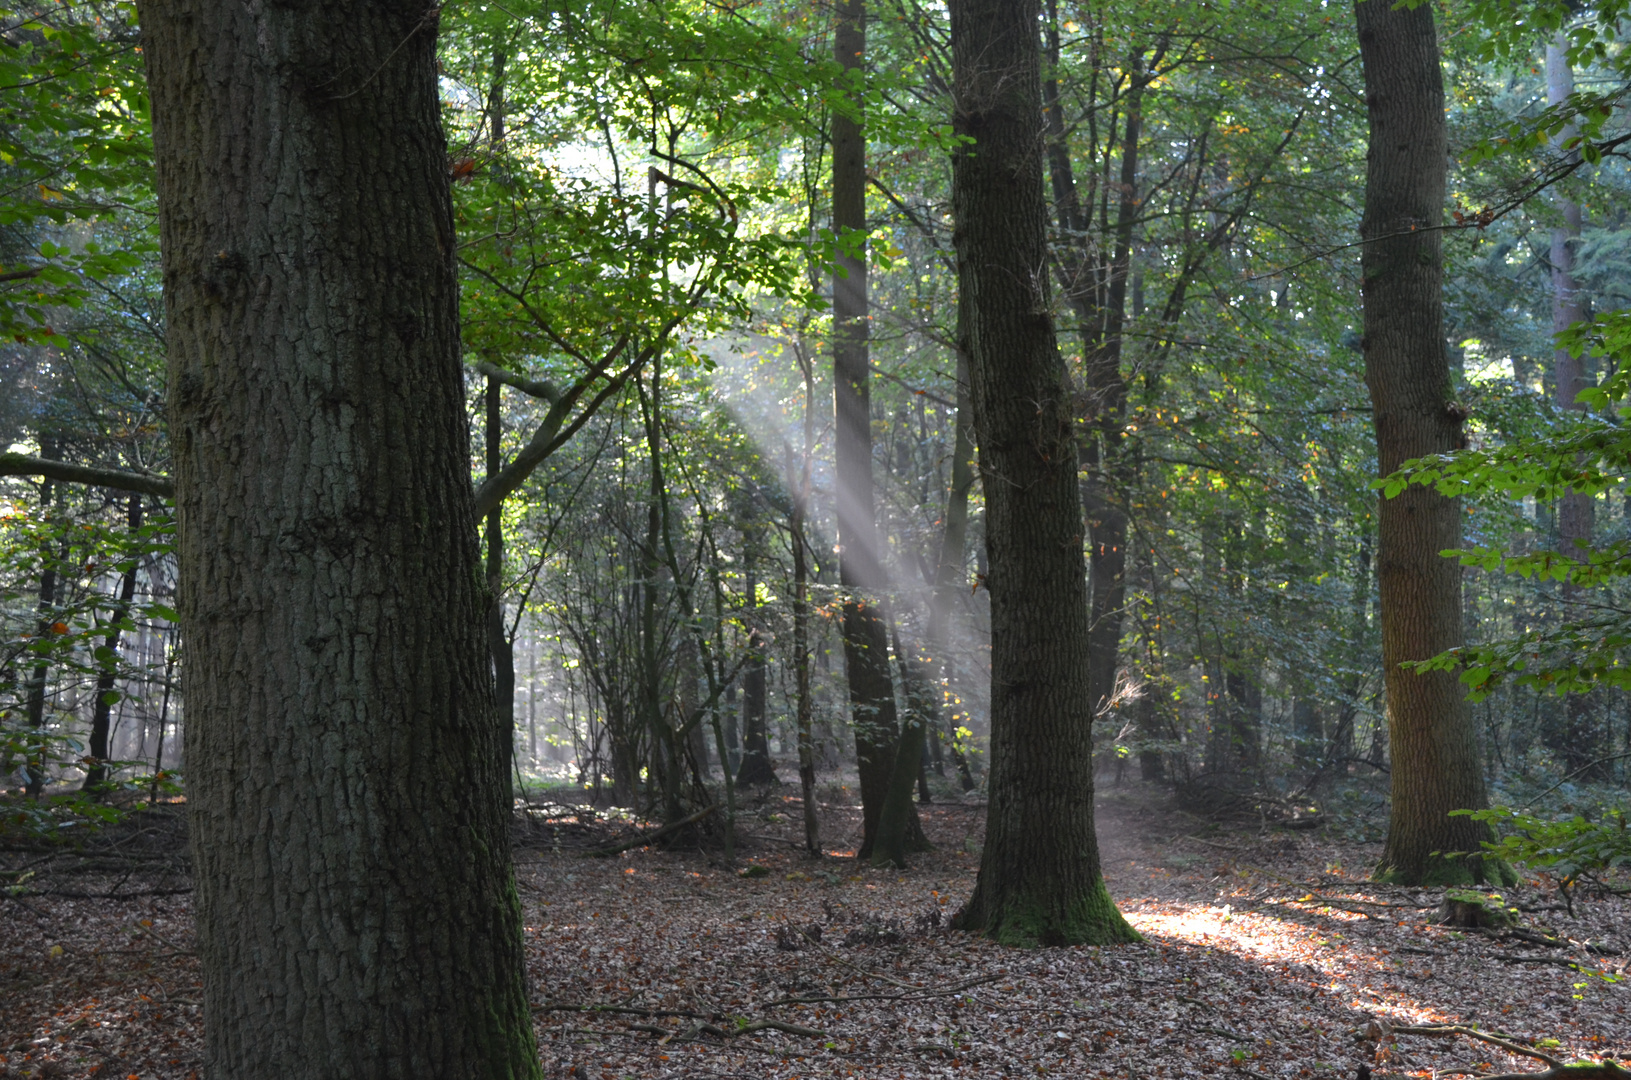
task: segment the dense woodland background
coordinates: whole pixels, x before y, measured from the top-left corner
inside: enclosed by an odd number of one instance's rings
[[[1621,1080],[1627,838],[1631,328],[1624,0],[1228,4],[853,0],[818,7],[728,0],[406,5],[385,0],[0,3],[0,901],[0,1073],[259,1077],[499,1077],[664,1075],[823,1075],[1096,1070],[1102,1075],[1409,1071],[1508,1079],[1495,1062],[1541,1061],[1544,1080]],[[1478,1048],[1475,1063],[1401,1049],[1400,1037]]]
[[[831,15],[808,6],[461,6],[443,11],[442,92],[458,216],[469,412],[478,480],[532,447],[550,452],[501,510],[501,651],[512,657],[516,788],[583,787],[598,802],[648,810],[662,800],[653,712],[677,724],[702,710],[686,747],[698,779],[792,780],[797,770],[796,553],[808,574],[811,753],[820,783],[845,786],[854,750],[840,634],[830,310],[833,261],[861,254],[863,236],[832,229],[830,127],[846,108],[831,81]],[[1389,767],[1375,596],[1376,462],[1359,348],[1357,227],[1367,134],[1351,18],[1325,3],[1211,6],[1050,6],[1045,37],[1054,228],[1049,268],[1062,347],[1078,372],[1112,340],[1126,400],[1100,468],[1084,461],[1084,490],[1127,523],[1116,689],[1094,732],[1101,777],[1169,785],[1193,806],[1295,817],[1339,811],[1361,831],[1378,827]],[[164,347],[145,87],[130,5],[57,3],[2,11],[5,76],[0,433],[13,450],[79,465],[166,471]],[[959,457],[956,281],[950,265],[948,34],[941,10],[881,2],[867,16],[865,252],[869,274],[871,460],[897,708],[929,715],[924,797],[951,798],[982,783],[987,725],[982,488],[972,485],[946,641],[927,652],[934,586]],[[1613,153],[1534,193],[1564,151],[1536,139],[1522,152],[1474,152],[1542,116],[1562,77],[1614,97],[1620,53],[1568,63],[1544,33],[1497,32],[1454,5],[1440,12],[1452,156],[1449,214],[1478,224],[1446,235],[1446,348],[1474,449],[1553,431],[1570,416],[1552,363],[1560,229],[1582,312],[1616,312],[1631,294],[1625,170]],[[168,608],[175,577],[161,498],[15,477],[5,481],[3,705],[10,739],[31,727],[65,739],[47,781],[74,785],[89,753],[130,786],[184,776],[185,674]],[[1617,690],[1565,697],[1507,678],[1474,707],[1487,778],[1514,801],[1565,776],[1570,805],[1609,799],[1626,768],[1631,712]],[[1472,567],[1464,572],[1465,631],[1474,645],[1556,628],[1582,609],[1568,586]],[[1519,554],[1559,549],[1559,502],[1493,493],[1466,500],[1466,543]],[[1594,497],[1592,539],[1603,547],[1626,538],[1626,494],[1617,481]],[[559,396],[572,435],[534,439]],[[1589,610],[1619,611],[1611,588]]]

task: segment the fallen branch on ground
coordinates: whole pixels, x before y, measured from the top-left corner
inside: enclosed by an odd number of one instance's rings
[[[1539,1071],[1476,1074],[1480,1080],[1631,1080],[1631,1072],[1611,1060],[1567,1062],[1543,1051],[1524,1046],[1505,1038],[1460,1025],[1383,1027],[1394,1034],[1419,1035],[1433,1037],[1462,1036],[1496,1046],[1514,1055],[1530,1057],[1546,1063],[1549,1067]]]
[[[680,820],[620,842],[589,850],[586,854],[595,857],[608,857],[637,847],[644,846],[662,837],[694,824],[718,809],[717,803],[710,805]]]
[[[894,994],[820,995],[781,998],[761,1003],[764,1008],[793,1004],[838,1003],[860,1001],[898,1001],[907,999],[928,998],[952,995],[974,987],[1008,977],[1007,972],[979,977],[942,990],[930,990],[926,988],[917,988]]]

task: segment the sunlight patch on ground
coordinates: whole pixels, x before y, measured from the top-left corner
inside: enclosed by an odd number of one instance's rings
[[[1296,965],[1304,969],[1303,982],[1348,999],[1346,1003],[1356,1009],[1386,1013],[1398,1021],[1414,1023],[1459,1023],[1459,1017],[1423,1004],[1386,981],[1396,977],[1421,977],[1385,950],[1378,954],[1356,948],[1342,933],[1312,928],[1291,920],[1259,913],[1235,911],[1231,904],[1165,902],[1160,909],[1126,912],[1128,921],[1145,936],[1226,952],[1252,962],[1281,966]],[[1318,910],[1323,919],[1341,922],[1366,922],[1363,916],[1326,908]]]

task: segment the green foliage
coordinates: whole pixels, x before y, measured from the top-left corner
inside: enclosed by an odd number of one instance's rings
[[[1631,836],[1624,809],[1609,809],[1600,821],[1590,821],[1585,816],[1545,817],[1507,806],[1497,806],[1486,810],[1453,812],[1492,824],[1499,838],[1483,845],[1490,856],[1550,873],[1565,891],[1583,877],[1591,881],[1610,871],[1631,865]]]
[[[177,774],[167,771],[143,776],[148,763],[129,761],[103,761],[109,777],[97,789],[47,793],[40,798],[25,797],[19,792],[0,791],[0,835],[15,834],[38,840],[57,840],[124,820],[137,799],[159,795],[170,796],[180,793]],[[14,714],[0,712],[0,776],[15,775],[25,782],[38,771],[41,776],[69,774],[84,765],[85,743],[70,733],[25,727]]]
[[[154,239],[143,232],[110,245],[87,226],[150,199],[151,137],[133,4],[90,2],[0,6],[0,253],[0,337],[24,343],[49,342],[61,332],[52,310],[79,309],[104,283],[126,275],[157,249]]]
[[[1579,356],[1584,350],[1616,366],[1607,378],[1578,397],[1597,412],[1572,414],[1539,433],[1510,439],[1488,449],[1470,449],[1408,461],[1396,473],[1373,484],[1392,498],[1410,484],[1429,486],[1450,497],[1466,497],[1553,500],[1571,491],[1595,496],[1621,484],[1631,472],[1631,405],[1624,404],[1631,393],[1631,311],[1618,311],[1575,326],[1559,337],[1559,344]],[[1561,694],[1583,692],[1598,684],[1631,688],[1631,669],[1625,662],[1631,644],[1631,614],[1612,600],[1613,587],[1631,574],[1631,542],[1620,540],[1573,554],[1546,550],[1510,551],[1495,545],[1445,551],[1471,567],[1611,594],[1587,615],[1557,624],[1538,626],[1520,635],[1452,650],[1413,664],[1415,671],[1458,670],[1473,702],[1483,700],[1504,681]]]

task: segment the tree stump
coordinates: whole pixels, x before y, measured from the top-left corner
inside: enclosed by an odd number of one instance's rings
[[[1447,890],[1438,912],[1441,925],[1474,928],[1504,928],[1515,924],[1517,920],[1517,909],[1508,907],[1499,894],[1488,894],[1470,890]]]

